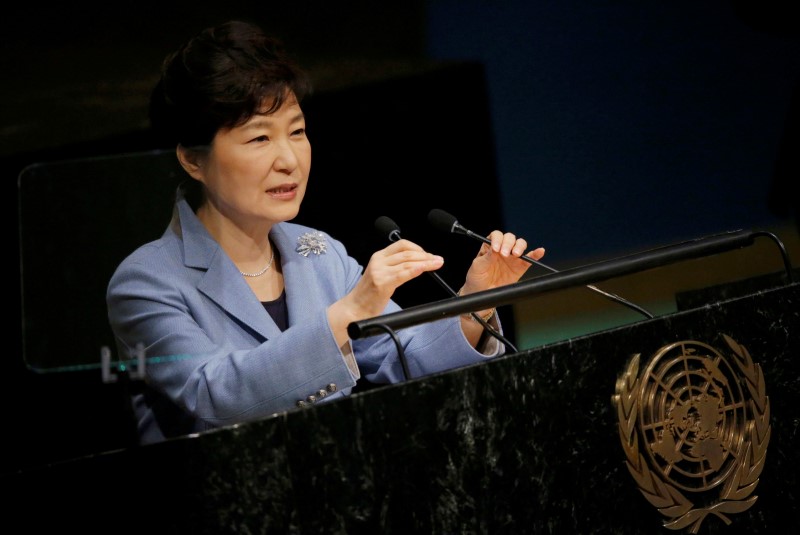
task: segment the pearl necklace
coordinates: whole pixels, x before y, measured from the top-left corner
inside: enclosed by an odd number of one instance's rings
[[[258,272],[254,273],[247,273],[240,270],[240,274],[246,277],[258,277],[262,275],[270,269],[273,263],[274,259],[274,249],[273,247],[271,257],[267,265],[263,269]]]

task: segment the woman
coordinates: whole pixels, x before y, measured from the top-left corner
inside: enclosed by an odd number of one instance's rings
[[[342,243],[320,231],[289,222],[299,213],[310,175],[311,151],[301,103],[310,88],[307,76],[287,59],[278,44],[249,23],[234,21],[203,31],[166,59],[151,101],[151,123],[176,146],[176,156],[189,177],[178,191],[173,219],[161,238],[137,249],[119,265],[109,284],[107,298],[109,317],[120,355],[129,355],[142,343],[147,357],[145,389],[134,401],[142,444],[260,418],[291,408],[347,396],[361,375],[373,383],[392,383],[405,379],[394,340],[388,335],[349,341],[346,328],[350,323],[400,309],[390,298],[399,286],[424,272],[440,269],[443,259],[402,238],[372,255],[365,269],[349,256]],[[494,338],[483,336],[483,326],[466,315],[401,330],[398,334],[413,378],[470,364],[502,354],[505,348]],[[518,281],[531,264],[521,259],[528,245],[508,232],[493,231],[474,259],[461,289],[462,296]],[[499,330],[501,324],[492,309],[477,312]],[[545,254],[541,247],[527,254],[536,261]]]

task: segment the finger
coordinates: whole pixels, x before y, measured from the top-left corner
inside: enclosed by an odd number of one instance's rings
[[[504,234],[498,230],[494,230],[489,234],[488,239],[492,242],[488,245],[492,251],[496,253],[500,253],[501,252],[504,240]]]
[[[526,240],[522,238],[517,238],[512,246],[511,253],[513,256],[518,257],[523,255],[527,249],[528,245]]]
[[[420,265],[424,270],[437,269],[442,265],[444,261],[443,257],[422,251],[401,251],[384,258],[385,265],[389,267],[399,267]]]
[[[426,252],[420,247],[410,242],[400,245],[396,243],[373,254],[369,264],[374,277],[379,281],[399,281],[404,282],[419,275],[423,272],[439,269],[444,263],[443,257]]]
[[[424,252],[424,249],[415,243],[410,241],[406,239],[400,239],[381,250],[386,256],[397,253],[401,251],[420,251]]]
[[[505,257],[510,255],[517,241],[516,236],[512,233],[506,233],[502,235],[502,239],[500,249],[500,254]]]
[[[396,266],[408,262],[420,262],[431,261],[435,255],[428,253],[418,245],[407,240],[400,240],[374,253],[372,257],[376,264],[381,264],[389,266]]]
[[[525,256],[534,260],[540,260],[545,254],[545,248],[541,247],[535,249],[528,252]]]

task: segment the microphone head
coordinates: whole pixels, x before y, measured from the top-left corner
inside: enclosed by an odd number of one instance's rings
[[[441,209],[432,209],[428,215],[428,221],[434,228],[447,233],[455,233],[458,226],[457,220],[455,217]]]
[[[380,234],[386,237],[391,241],[395,241],[400,239],[400,228],[393,220],[386,216],[380,216],[375,220],[374,227]]]

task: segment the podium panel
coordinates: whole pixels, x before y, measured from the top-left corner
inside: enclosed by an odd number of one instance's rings
[[[282,413],[260,421],[147,446],[104,453],[7,476],[2,483],[13,496],[6,522],[24,519],[29,528],[48,527],[170,533],[398,533],[571,533],[590,534],[697,533],[720,534],[786,533],[798,515],[800,449],[797,440],[800,405],[800,284],[793,283],[507,356],[446,373],[370,390],[340,401]],[[720,355],[711,366],[692,372],[708,380],[694,385],[693,408],[678,416],[678,404],[653,393],[654,406],[669,407],[672,430],[662,421],[643,431],[635,452],[630,448],[634,419],[625,422],[614,398],[659,374],[643,374],[655,354],[676,363],[668,348],[684,347],[683,359],[704,353]],[[657,444],[665,445],[670,431],[685,444],[673,446],[672,453],[683,451],[683,458],[659,464],[670,457],[669,449],[653,455]],[[704,470],[675,476],[691,459],[684,449],[692,447]],[[734,391],[732,406],[718,405],[711,415],[700,400],[728,399]],[[655,384],[654,388],[682,397],[678,385]],[[750,362],[751,379],[735,364],[741,360]],[[703,493],[693,492],[691,478],[702,479]],[[641,362],[638,376],[630,371],[633,356]],[[654,506],[653,494],[675,503]],[[629,463],[641,458],[652,468]],[[710,470],[716,458],[721,473]],[[646,473],[653,487],[643,488]]]

